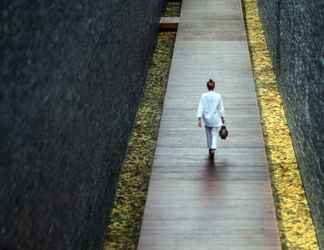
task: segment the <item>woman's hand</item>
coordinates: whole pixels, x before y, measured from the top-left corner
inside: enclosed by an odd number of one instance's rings
[[[201,120],[202,119],[198,119],[198,127],[201,128],[202,127]]]

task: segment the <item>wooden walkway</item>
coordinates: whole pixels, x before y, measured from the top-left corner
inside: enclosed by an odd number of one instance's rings
[[[281,250],[275,214],[258,108],[257,103],[240,0],[183,0],[180,20],[167,90],[157,146],[138,249],[143,250]],[[208,161],[205,134],[204,130],[197,127],[196,112],[200,94],[206,90],[205,83],[210,77],[217,81],[217,90],[223,94],[226,114],[225,118],[230,132],[230,138],[220,144],[214,163]]]

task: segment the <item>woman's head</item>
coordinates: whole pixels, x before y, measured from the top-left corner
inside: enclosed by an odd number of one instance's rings
[[[209,79],[207,83],[207,86],[208,90],[214,90],[215,86],[215,82],[211,79]]]

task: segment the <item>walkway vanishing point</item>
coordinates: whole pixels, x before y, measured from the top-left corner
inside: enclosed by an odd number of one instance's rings
[[[267,164],[253,77],[252,73],[240,0],[183,0],[181,13],[159,134],[138,249],[143,250],[276,250],[281,249]],[[216,79],[216,89],[223,94],[227,124],[231,136],[220,145],[214,164],[208,161],[204,130],[197,127],[196,112],[200,94],[206,90],[205,83],[210,78]]]

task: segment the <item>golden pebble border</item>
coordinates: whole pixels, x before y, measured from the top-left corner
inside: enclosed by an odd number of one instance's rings
[[[282,100],[277,87],[276,77],[273,71],[271,59],[267,46],[259,14],[256,0],[242,0],[245,14],[245,19],[252,64],[255,78],[257,95],[262,119],[263,129],[272,181],[274,196],[282,246],[284,250],[318,250],[319,248],[311,215],[301,179],[293,148],[290,134],[284,112]]]

